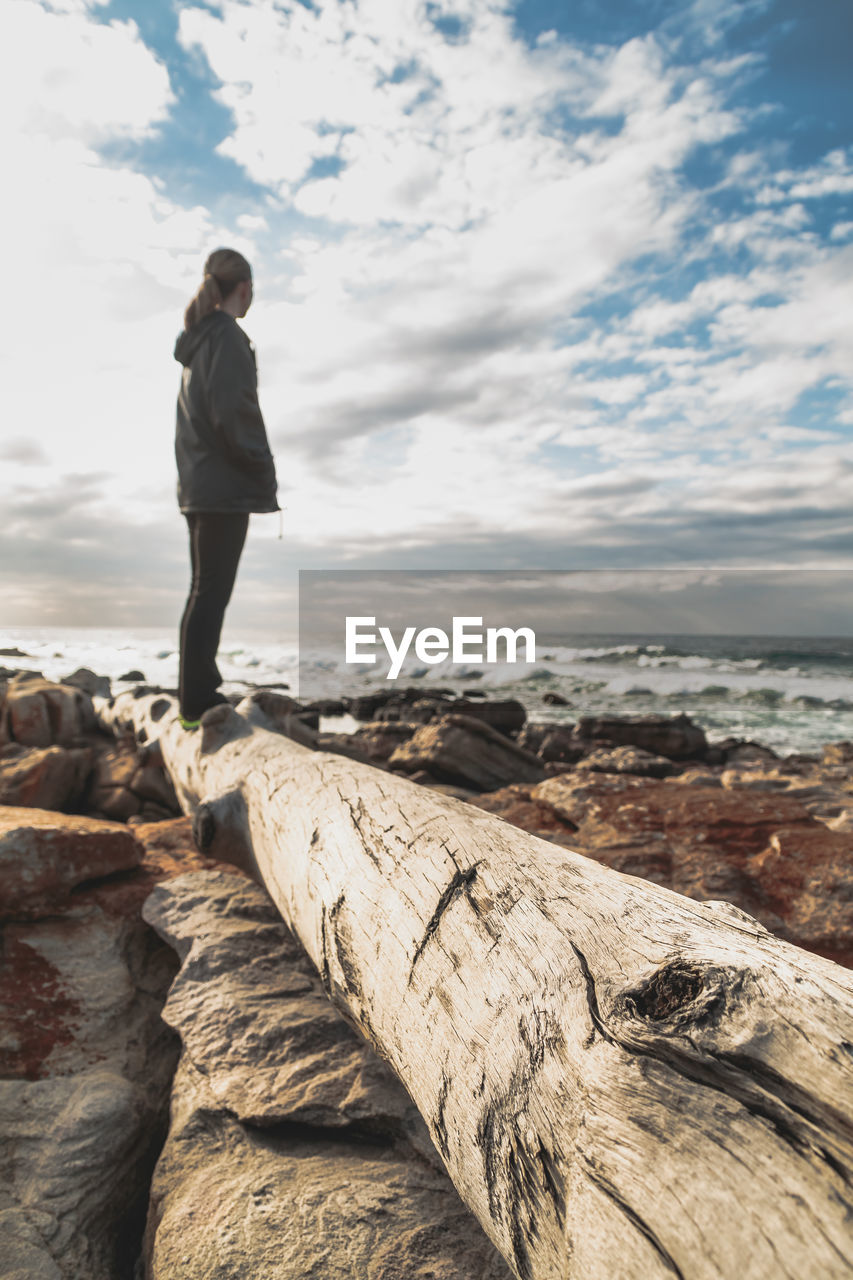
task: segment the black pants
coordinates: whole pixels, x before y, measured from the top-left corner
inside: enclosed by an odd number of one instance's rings
[[[188,719],[198,719],[205,710],[223,700],[216,692],[222,678],[215,662],[226,608],[230,599],[249,522],[249,513],[185,512],[189,531],[192,580],[180,626],[179,698],[181,714]]]

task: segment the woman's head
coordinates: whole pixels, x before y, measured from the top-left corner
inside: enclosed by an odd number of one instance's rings
[[[251,300],[252,273],[248,261],[237,251],[225,248],[219,248],[210,254],[204,266],[204,281],[186,309],[184,316],[184,329],[190,329],[208,314],[229,301],[238,315],[245,315]]]

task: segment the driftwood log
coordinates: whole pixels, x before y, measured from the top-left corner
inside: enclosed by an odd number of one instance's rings
[[[194,734],[176,724],[177,705],[168,697],[125,695],[98,706],[101,722],[160,742],[164,760],[201,846],[220,856],[247,858],[316,964],[330,996],[397,1072],[424,1116],[455,1185],[521,1280],[651,1280],[683,1276],[685,1280],[820,1280],[853,1275],[853,986],[849,971],[775,938],[753,919],[726,903],[697,902],[526,834],[490,814],[355,761],[308,749],[266,728],[256,702],[212,709]]]

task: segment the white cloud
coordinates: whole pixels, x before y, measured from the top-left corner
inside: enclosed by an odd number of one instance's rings
[[[19,197],[5,208],[8,238],[18,249],[5,277],[16,307],[4,316],[4,382],[11,428],[3,473],[18,492],[18,531],[35,545],[44,513],[25,497],[44,470],[46,501],[56,507],[68,477],[87,473],[86,500],[67,515],[100,530],[144,522],[172,531],[175,520],[172,438],[177,371],[170,349],[206,252],[216,243],[235,243],[255,265],[257,301],[245,324],[258,349],[261,400],[278,457],[288,546],[309,557],[443,556],[556,558],[586,544],[622,554],[719,555],[735,563],[772,547],[782,561],[808,540],[837,535],[851,498],[848,445],[832,430],[807,431],[796,414],[803,393],[826,385],[841,398],[850,385],[851,356],[845,287],[852,261],[840,217],[831,238],[815,222],[819,201],[849,191],[850,157],[839,151],[800,169],[780,167],[771,149],[748,137],[715,187],[692,187],[682,168],[698,147],[733,141],[750,120],[730,107],[729,90],[753,59],[728,57],[678,65],[674,33],[583,50],[552,34],[531,48],[518,37],[503,3],[467,0],[442,9],[462,22],[459,38],[447,40],[415,0],[330,0],[314,6],[266,0],[179,10],[180,40],[217,75],[234,127],[219,148],[268,193],[222,228],[204,208],[182,208],[156,179],[127,163],[109,165],[98,150],[106,141],[148,138],[177,107],[166,72],[132,23],[96,23],[93,2],[12,0],[4,14],[23,41],[6,108],[20,131],[6,142],[6,171],[16,173]],[[706,2],[690,7],[690,35],[720,33],[739,8]],[[842,404],[825,427],[849,423],[851,411]]]
[[[32,0],[9,0],[0,19],[6,49],[14,48],[2,84],[4,124],[2,147],[4,173],[14,175],[14,196],[3,203],[4,237],[14,248],[4,265],[4,283],[14,304],[4,308],[0,349],[5,404],[3,429],[12,440],[29,439],[45,461],[43,484],[56,484],[60,475],[85,469],[106,473],[100,499],[117,509],[137,500],[137,519],[149,519],[151,493],[160,505],[173,501],[174,480],[171,450],[177,365],[170,369],[169,352],[213,230],[204,209],[183,209],[168,199],[157,182],[128,166],[106,164],[96,147],[106,141],[146,138],[164,119],[174,100],[165,68],[145,46],[133,22],[101,24],[88,11],[95,5],[57,5],[50,10]],[[8,486],[33,474],[26,456],[10,444],[4,478]]]
[[[102,24],[91,20],[87,12],[91,5],[68,3],[47,9],[35,0],[7,0],[0,25],[7,54],[0,86],[0,109],[5,127],[26,133],[77,139],[88,143],[118,136],[143,137],[164,117],[173,99],[166,70],[142,43],[135,22]]]

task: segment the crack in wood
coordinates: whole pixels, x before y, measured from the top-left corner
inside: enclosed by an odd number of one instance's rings
[[[544,1010],[532,1010],[532,1024],[519,1019],[518,1027],[524,1051],[519,1057],[505,1088],[485,1105],[476,1132],[476,1140],[481,1152],[490,1213],[494,1221],[505,1225],[509,1234],[515,1268],[521,1280],[532,1276],[532,1260],[529,1244],[544,1232],[564,1231],[566,1216],[566,1186],[560,1167],[566,1160],[556,1146],[552,1152],[526,1114],[537,1074],[543,1069],[547,1052],[557,1050],[564,1039],[558,1022]],[[484,1073],[480,1083],[480,1093],[485,1094],[486,1080]]]
[[[438,930],[442,917],[460,890],[465,891],[468,900],[475,914],[479,914],[478,910],[467,891],[477,875],[478,862],[466,869],[457,870],[442,894],[421,940],[416,949],[411,963],[408,981],[410,986],[418,962],[425,949]]]
[[[652,1228],[638,1212],[632,1208],[608,1181],[597,1171],[588,1168],[583,1171],[591,1182],[609,1198],[640,1233],[647,1239],[669,1271],[680,1280],[685,1280],[684,1274],[672,1256],[662,1243]]]
[[[445,1109],[450,1087],[450,1078],[444,1070],[442,1070],[441,1082],[438,1095],[436,1116],[433,1125],[433,1132],[440,1151],[445,1160],[449,1158],[449,1145],[445,1117]]]
[[[585,984],[587,1003],[593,1025],[605,1041],[616,1046],[617,1042],[609,1033],[600,1014],[594,980],[588,963],[585,956],[571,940],[569,944],[577,959]],[[588,1046],[587,1042],[592,1042],[588,1036],[584,1046]]]
[[[366,818],[362,801],[360,797],[355,804],[346,796],[345,796],[339,785],[335,788],[341,801],[349,811],[351,820],[355,829],[359,834],[365,854],[377,868],[381,870],[381,862],[372,845],[370,836],[363,826]]]

